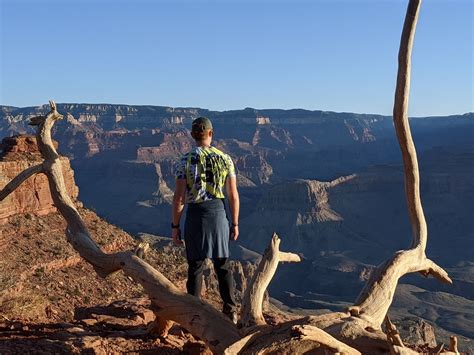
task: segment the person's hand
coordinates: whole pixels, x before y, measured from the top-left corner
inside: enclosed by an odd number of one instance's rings
[[[178,228],[173,228],[172,231],[172,235],[173,241],[175,245],[180,246],[184,244],[182,240],[180,238],[181,234],[181,230]]]
[[[238,239],[239,233],[239,228],[240,227],[231,225],[230,230],[230,239],[234,241],[236,241]]]

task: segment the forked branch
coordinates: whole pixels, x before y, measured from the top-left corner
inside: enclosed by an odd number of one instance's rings
[[[407,9],[400,45],[398,60],[398,71],[393,114],[394,124],[402,154],[404,167],[406,200],[413,233],[410,249],[397,252],[394,256],[379,266],[372,274],[358,298],[354,306],[349,309],[352,314],[368,321],[375,330],[379,328],[392,302],[399,279],[407,273],[420,272],[425,276],[432,275],[443,282],[452,283],[447,273],[439,266],[427,258],[425,252],[427,240],[427,226],[420,198],[420,180],[417,156],[409,125],[408,114],[412,48],[421,0],[410,0]]]
[[[263,307],[264,295],[267,288],[277,269],[279,262],[297,262],[301,261],[299,256],[292,253],[280,252],[279,247],[281,240],[275,232],[270,243],[265,251],[259,264],[245,292],[242,302],[240,323],[245,328],[257,325],[266,325],[263,315]]]

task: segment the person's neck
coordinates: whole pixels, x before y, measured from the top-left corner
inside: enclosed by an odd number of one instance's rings
[[[196,146],[199,147],[203,148],[207,148],[211,147],[211,142],[203,141],[196,141]]]

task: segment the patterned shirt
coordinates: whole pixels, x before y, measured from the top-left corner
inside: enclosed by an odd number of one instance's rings
[[[214,147],[195,147],[193,150],[183,155],[177,165],[175,177],[178,179],[186,179],[186,203],[199,203],[213,199],[224,198],[224,189],[226,178],[236,176],[234,165],[229,155],[226,154]]]

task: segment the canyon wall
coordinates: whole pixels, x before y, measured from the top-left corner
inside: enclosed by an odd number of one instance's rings
[[[51,196],[48,181],[44,174],[38,174],[26,181],[15,191],[9,196],[4,201],[0,202],[0,224],[8,223],[9,217],[18,214],[30,213],[38,215],[45,215],[56,211]],[[15,136],[3,139],[0,147],[1,151],[0,156],[0,188],[2,188],[16,176],[28,167],[33,166],[42,162],[34,136]],[[79,190],[74,181],[74,173],[72,169],[68,158],[61,158],[63,166],[64,178],[67,191],[74,201],[77,199]]]
[[[241,200],[241,238],[232,248],[234,257],[244,258],[262,251],[274,230],[282,237],[282,249],[302,254],[303,262],[297,265],[282,265],[270,287],[270,294],[292,308],[303,308],[307,311],[326,309],[338,310],[353,301],[373,267],[397,250],[408,247],[411,233],[406,207],[401,156],[390,116],[299,110],[260,110],[251,108],[219,112],[196,108],[179,108],[148,106],[73,104],[59,104],[58,109],[66,118],[58,123],[53,136],[59,141],[59,151],[71,159],[84,204],[112,222],[132,233],[146,232],[161,235],[170,235],[171,201],[174,185],[174,166],[179,156],[193,145],[189,132],[192,120],[202,114],[212,119],[215,130],[215,146],[230,154],[236,166]],[[473,310],[472,277],[473,234],[472,203],[474,196],[474,113],[446,117],[412,118],[410,121],[420,163],[422,198],[429,229],[428,255],[448,269],[454,280],[454,286],[442,286],[415,275],[402,279],[392,310],[395,315],[412,314],[436,324],[441,329],[474,338]],[[47,107],[18,108],[2,106],[0,110],[0,137],[18,133],[32,133],[26,118],[48,111]]]

